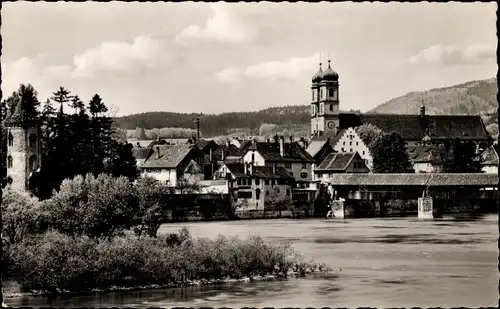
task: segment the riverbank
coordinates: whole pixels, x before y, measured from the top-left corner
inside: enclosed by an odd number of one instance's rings
[[[30,296],[82,296],[96,293],[103,294],[117,292],[134,292],[161,289],[169,289],[185,287],[219,285],[245,283],[257,281],[271,281],[281,279],[292,279],[301,278],[309,275],[334,273],[336,271],[328,267],[323,269],[312,270],[304,274],[301,274],[297,272],[291,272],[285,277],[281,277],[273,275],[240,278],[212,279],[188,280],[184,282],[171,283],[167,284],[155,284],[140,286],[132,286],[127,287],[123,286],[112,286],[107,289],[94,289],[87,291],[77,292],[73,292],[65,290],[49,291],[39,291],[23,292],[19,283],[11,280],[3,282],[4,299],[11,299]]]

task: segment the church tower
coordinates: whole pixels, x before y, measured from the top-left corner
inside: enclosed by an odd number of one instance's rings
[[[339,76],[331,67],[330,60],[328,60],[328,67],[324,72],[321,68],[321,63],[319,72],[314,75],[312,81],[312,97],[313,99],[311,105],[311,136],[320,136],[328,132],[332,132],[337,133],[339,129],[339,120],[338,116],[339,112]]]
[[[12,189],[22,191],[29,190],[29,182],[31,177],[38,172],[41,164],[40,128],[38,119],[34,118],[24,117],[24,113],[21,110],[19,103],[18,107],[13,115],[5,121],[5,137],[7,145],[6,168],[7,166],[7,183]]]

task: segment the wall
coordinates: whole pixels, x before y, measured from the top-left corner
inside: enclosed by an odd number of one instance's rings
[[[368,147],[364,143],[357,133],[355,132],[354,128],[348,128],[344,133],[337,143],[334,147],[334,150],[338,152],[358,152],[362,159],[366,160],[366,165],[371,169],[373,165],[373,159],[370,152]]]
[[[233,195],[235,199],[234,204],[235,211],[263,210],[273,206],[268,204],[291,201],[291,185],[280,185],[276,184],[273,186],[270,179],[268,184],[266,184],[266,180],[260,178],[257,185],[256,179],[246,178],[251,180],[251,184],[241,185],[235,185],[236,189]],[[251,192],[251,197],[247,198],[238,198],[238,192]],[[260,189],[260,194],[259,199],[257,199],[257,189]],[[286,194],[288,189],[289,195]]]
[[[369,173],[370,171],[370,169],[366,167],[365,163],[362,158],[360,158],[357,156],[354,157],[354,158],[346,169],[346,173]],[[361,168],[359,167],[354,167],[357,165],[354,163],[360,164],[357,166],[362,166]]]
[[[252,154],[254,154],[254,166],[263,166],[265,165],[265,161],[258,151],[249,150],[243,157],[243,162],[248,163],[252,162]]]
[[[158,180],[164,184],[166,184],[170,186],[176,186],[177,184],[177,173],[176,169],[171,168],[173,169],[157,169],[153,171],[149,170],[144,170],[143,175],[148,176],[150,176]]]
[[[485,165],[482,167],[482,171],[485,173],[491,173],[495,174],[498,173],[498,166],[494,165]]]
[[[430,163],[426,162],[420,162],[418,163],[414,163],[413,166],[415,173],[429,173],[438,172],[439,170],[438,168]]]

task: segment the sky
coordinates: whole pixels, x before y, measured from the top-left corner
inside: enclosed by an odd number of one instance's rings
[[[340,76],[340,108],[344,110],[355,109],[366,111],[391,99],[411,92],[452,85],[468,81],[495,77],[497,72],[496,53],[496,3],[427,3],[354,3],[350,2],[322,3],[194,3],[58,2],[8,2],[3,4],[1,33],[3,42],[1,61],[3,94],[8,96],[22,84],[30,83],[39,91],[39,100],[44,101],[62,85],[87,103],[96,92],[119,115],[156,111],[216,113],[239,111],[254,111],[274,106],[309,104],[311,99],[311,78],[318,70],[320,59],[325,70],[328,58],[332,67]]]

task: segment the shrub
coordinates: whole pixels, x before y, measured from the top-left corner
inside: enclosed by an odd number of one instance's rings
[[[218,280],[269,275],[286,276],[292,270],[300,270],[303,275],[317,266],[305,262],[288,246],[279,246],[266,243],[259,237],[251,237],[245,240],[220,236],[214,240],[205,238],[193,239],[185,228],[176,234],[162,235],[155,238],[145,237],[139,240],[131,235],[100,241],[85,236],[73,237],[52,231],[25,239],[9,248],[7,255],[9,262],[8,277],[17,280],[24,291],[40,290],[47,292],[62,290],[77,292],[89,291],[96,288],[107,289],[114,286],[123,287],[133,287],[157,284],[161,285],[190,283],[194,280]]]

